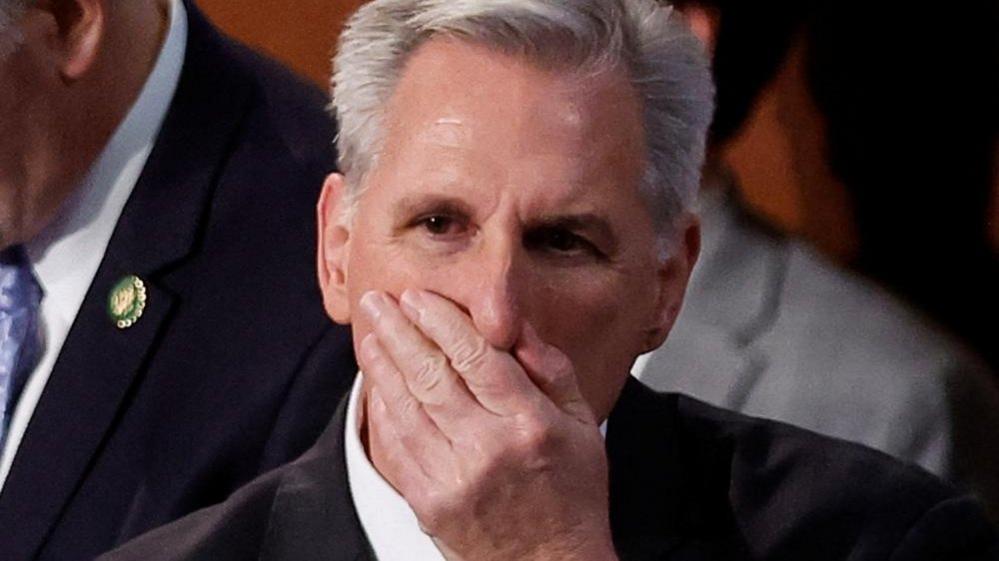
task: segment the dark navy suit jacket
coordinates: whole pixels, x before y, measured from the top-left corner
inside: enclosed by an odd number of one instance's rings
[[[926,472],[859,445],[835,440],[790,426],[728,412],[678,394],[656,393],[630,378],[608,422],[607,449],[610,468],[610,516],[615,545],[622,560],[921,561],[985,561],[999,558],[996,536],[977,503]],[[343,447],[345,408],[342,404],[333,421],[311,450],[296,461],[249,484],[224,503],[196,513],[143,536],[104,557],[100,561],[366,561],[374,559],[350,498]]]
[[[314,208],[324,175],[334,168],[333,127],[324,111],[325,97],[281,68],[220,36],[189,2],[189,38],[180,84],[148,162],[131,196],[30,423],[0,499],[0,560],[85,561],[140,533],[221,500],[256,475],[291,460],[311,446],[328,421],[356,372],[348,333],[325,318],[316,282]],[[134,327],[119,331],[106,312],[109,291],[122,276],[139,275],[148,285],[148,308]]]

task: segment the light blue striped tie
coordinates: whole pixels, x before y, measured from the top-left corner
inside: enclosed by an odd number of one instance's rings
[[[12,246],[0,252],[0,450],[5,440],[12,414],[18,398],[30,374],[39,360],[41,353],[41,343],[38,318],[38,313],[42,292],[32,273],[31,266],[21,246]]]

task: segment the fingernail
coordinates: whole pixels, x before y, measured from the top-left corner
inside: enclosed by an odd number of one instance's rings
[[[360,304],[362,308],[369,316],[373,321],[377,321],[382,314],[384,302],[383,297],[377,291],[370,291],[365,293],[360,300]]]
[[[404,313],[411,321],[416,322],[420,320],[423,303],[423,299],[420,291],[413,289],[406,289],[402,294],[400,298],[400,307]]]

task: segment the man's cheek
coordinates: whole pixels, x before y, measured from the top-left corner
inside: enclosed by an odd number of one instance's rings
[[[584,362],[592,362],[604,354],[605,348],[610,341],[608,335],[614,332],[614,327],[619,321],[621,307],[617,305],[615,300],[604,294],[591,294],[582,299],[576,298],[555,297],[550,301],[553,309],[548,313],[539,315],[544,318],[544,325],[537,327],[540,336],[547,342],[554,345],[567,354],[577,368]],[[601,326],[594,330],[593,326]]]

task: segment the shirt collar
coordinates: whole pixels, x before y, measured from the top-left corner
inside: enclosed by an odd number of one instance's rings
[[[349,488],[359,520],[378,561],[408,561],[414,559],[425,561],[443,561],[444,558],[430,537],[420,530],[418,519],[404,498],[384,480],[369,461],[360,439],[358,422],[361,411],[361,393],[363,374],[358,374],[350,394],[346,416],[344,445]]]
[[[152,71],[134,104],[78,187],[62,207],[54,221],[26,245],[38,280],[46,295],[47,304],[56,306],[64,320],[72,322],[102,259],[117,222],[150,154],[179,82],[186,49],[188,28],[187,13],[181,0],[170,0],[163,8],[168,11],[169,23],[167,34]]]

